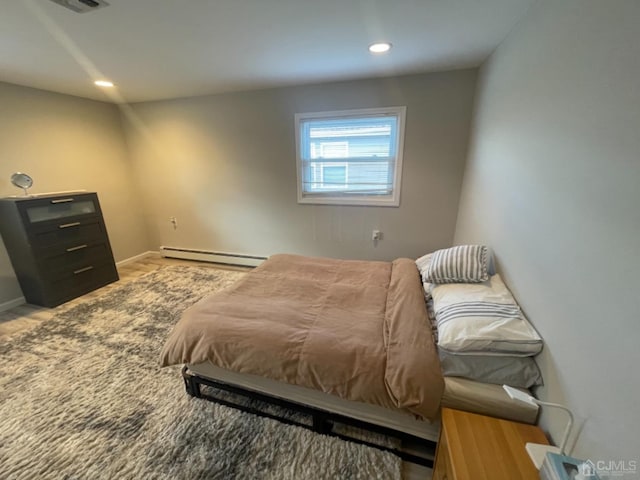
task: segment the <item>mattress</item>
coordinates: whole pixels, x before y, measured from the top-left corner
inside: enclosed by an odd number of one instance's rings
[[[343,260],[281,254],[275,255],[227,289],[213,293],[186,310],[168,337],[161,355],[161,365],[212,363],[227,370],[255,375],[332,394],[348,400],[373,404],[392,410],[396,408],[406,409],[423,418],[438,418],[444,383],[435,345],[430,331],[419,273],[413,260],[400,258],[390,262]]]
[[[223,382],[248,390],[258,392],[321,409],[406,433],[437,443],[439,431],[439,421],[432,422],[420,419],[406,409],[391,409],[371,404],[343,399],[337,396],[301,386],[293,385],[255,375],[235,372],[218,367],[209,362],[187,365],[190,372],[202,377]],[[445,388],[441,402],[441,406],[528,423],[535,423],[538,411],[537,407],[511,400],[500,386],[472,381],[460,378],[445,377]]]

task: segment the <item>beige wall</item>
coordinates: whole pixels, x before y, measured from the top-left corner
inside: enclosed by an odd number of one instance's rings
[[[113,105],[4,83],[0,83],[0,197],[22,193],[9,180],[12,172],[21,171],[30,174],[34,179],[33,193],[83,189],[98,193],[116,260],[127,258],[148,250],[149,246],[139,202],[140,198],[133,185],[118,108]],[[0,304],[22,296],[4,247],[0,243]]]
[[[276,89],[136,104],[128,116],[132,121],[126,129],[130,152],[144,192],[153,244],[262,255],[284,252],[361,259],[390,259],[400,256],[415,257],[452,242],[467,142],[476,76],[475,69],[443,73]],[[294,113],[404,105],[407,109],[401,203],[399,208],[297,205],[294,123]],[[375,248],[371,239],[372,229],[383,230],[384,238]],[[174,230],[169,222],[171,215],[178,218],[178,229]]]
[[[597,460],[640,460],[640,408],[637,403],[640,396],[640,297],[638,289],[640,222],[640,77],[640,3],[635,0],[604,1],[596,0],[540,0],[482,68],[474,123],[455,239],[456,243],[483,242],[494,247],[501,271],[533,323],[545,339],[546,347],[539,359],[547,385],[539,392],[542,399],[569,404],[578,417],[576,455]],[[559,442],[566,417],[544,408],[543,423]],[[619,478],[640,478],[638,472]]]

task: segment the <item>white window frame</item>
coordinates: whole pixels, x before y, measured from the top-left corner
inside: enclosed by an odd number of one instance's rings
[[[348,205],[399,207],[400,203],[400,196],[403,158],[404,136],[404,131],[406,112],[406,106],[359,109],[295,114],[295,130],[298,204]],[[300,124],[305,120],[310,120],[333,118],[356,118],[376,115],[393,115],[397,117],[396,146],[396,154],[393,186],[391,195],[340,195],[332,196],[326,193],[316,195],[303,193],[303,180]],[[335,158],[336,163],[343,159]]]

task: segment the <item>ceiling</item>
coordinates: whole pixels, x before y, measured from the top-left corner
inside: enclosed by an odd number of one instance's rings
[[[0,0],[0,81],[102,100],[136,102],[278,86],[473,67],[480,65],[504,38],[535,0],[317,0],[109,0],[110,6],[83,14],[75,13],[47,0]],[[380,41],[390,41],[394,46],[388,54],[373,55],[367,51],[368,45]],[[100,77],[108,78],[118,85],[108,95],[91,82]]]

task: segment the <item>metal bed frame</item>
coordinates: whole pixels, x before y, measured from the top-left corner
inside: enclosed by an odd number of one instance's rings
[[[293,425],[307,429],[319,434],[334,436],[349,441],[392,453],[407,461],[432,468],[436,445],[433,441],[425,439],[397,430],[303,404],[217,380],[206,378],[192,373],[185,364],[182,370],[182,374],[185,385],[186,392],[193,397],[201,398],[252,414],[276,420],[286,424]],[[422,446],[427,450],[429,456],[423,456],[394,448],[388,447],[333,431],[333,426],[337,423],[355,427],[367,431],[377,433]],[[201,385],[205,385],[248,398],[287,409],[310,416],[312,420],[312,425],[306,424],[252,407],[221,398],[202,392]]]

